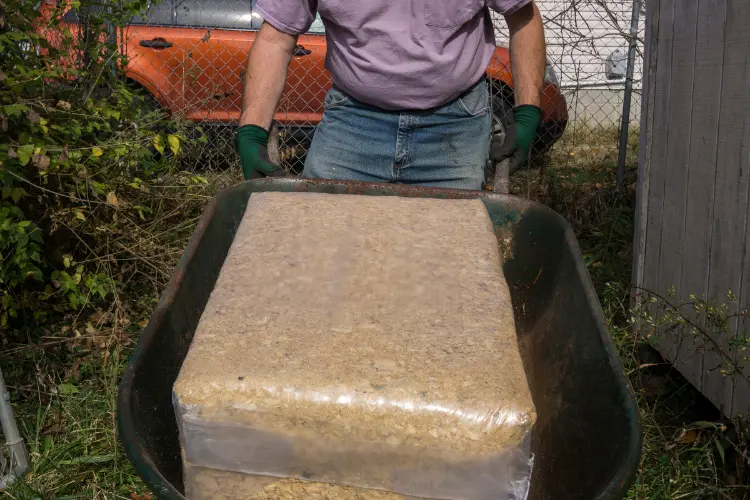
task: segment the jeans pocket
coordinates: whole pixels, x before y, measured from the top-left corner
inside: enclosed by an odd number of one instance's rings
[[[326,110],[335,108],[339,106],[347,104],[351,102],[351,97],[334,87],[332,87],[328,92],[324,100],[324,108]]]
[[[482,80],[471,89],[456,100],[456,102],[461,112],[469,116],[476,116],[487,113],[489,108],[489,94],[486,82]]]
[[[471,19],[484,9],[486,0],[456,0],[452,1],[442,0],[424,0],[425,16],[425,24],[429,26],[441,28],[453,28],[462,25]]]

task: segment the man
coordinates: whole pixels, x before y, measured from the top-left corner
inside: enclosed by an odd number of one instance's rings
[[[541,119],[539,104],[545,68],[545,46],[541,16],[532,0],[257,0],[256,8],[265,21],[251,49],[246,74],[242,113],[236,141],[245,178],[284,175],[279,167],[269,162],[266,147],[268,132],[285,83],[287,71],[298,36],[308,30],[318,12],[326,28],[327,46],[326,65],[334,83],[325,100],[323,116],[308,152],[303,173],[304,177],[381,182],[398,182],[438,187],[481,189],[491,132],[491,113],[484,73],[495,50],[494,32],[487,7],[504,14],[510,31],[510,50],[515,99],[514,126],[507,131],[503,142],[493,143],[489,156],[496,162],[509,157],[517,166],[524,163]]]

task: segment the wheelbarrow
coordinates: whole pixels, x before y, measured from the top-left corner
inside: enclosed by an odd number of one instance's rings
[[[270,191],[442,198],[479,198],[485,203],[494,225],[504,262],[503,267],[511,292],[521,353],[538,416],[532,435],[532,450],[535,456],[530,499],[611,499],[623,497],[636,472],[641,451],[641,433],[636,403],[606,327],[604,317],[571,228],[561,216],[545,206],[513,196],[483,192],[284,178],[246,182],[222,191],[208,204],[169,284],[153,314],[124,373],[119,389],[118,412],[119,432],[127,454],[142,478],[158,498],[181,499],[183,490],[180,448],[172,401],[172,387],[252,193]]]

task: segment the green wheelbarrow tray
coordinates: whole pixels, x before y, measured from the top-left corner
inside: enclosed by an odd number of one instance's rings
[[[608,332],[602,312],[572,230],[563,218],[543,205],[512,196],[469,191],[283,178],[247,182],[222,191],[208,204],[170,282],[152,316],[123,375],[119,391],[118,410],[119,431],[127,454],[142,478],[159,498],[183,499],[181,459],[171,391],[189,345],[251,195],[256,192],[271,191],[443,198],[482,198],[493,221],[504,260],[504,272],[511,291],[520,346],[538,417],[531,442],[535,457],[530,499],[587,499],[622,498],[635,475],[641,451],[641,433],[635,400]]]

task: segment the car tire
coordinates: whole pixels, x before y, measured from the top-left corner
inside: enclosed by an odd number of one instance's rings
[[[507,96],[504,92],[499,92],[493,95],[491,100],[492,108],[492,135],[500,135],[504,137],[505,132],[514,121],[512,98],[512,96]]]
[[[504,137],[505,131],[514,123],[513,104],[513,98],[512,94],[500,92],[492,96],[492,135],[500,135]],[[545,142],[537,135],[531,147],[529,164],[526,166],[536,167],[544,165],[550,148],[552,143]]]

